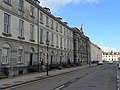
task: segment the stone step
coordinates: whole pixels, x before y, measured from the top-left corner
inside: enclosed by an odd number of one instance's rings
[[[0,71],[0,79],[4,79],[8,77],[7,76]]]

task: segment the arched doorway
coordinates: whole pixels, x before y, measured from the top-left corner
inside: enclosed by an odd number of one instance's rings
[[[63,54],[61,52],[60,59],[60,66],[62,63],[62,58]]]
[[[54,52],[52,50],[51,54],[52,52],[51,57],[51,62],[50,62],[52,66],[53,62],[53,56]]]
[[[30,55],[29,66],[32,66],[33,65],[33,61],[34,49],[32,47],[30,50]]]

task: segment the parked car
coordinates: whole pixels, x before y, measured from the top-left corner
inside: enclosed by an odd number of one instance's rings
[[[117,67],[119,65],[120,61],[116,61]]]
[[[110,59],[109,64],[113,64],[113,61],[111,60]]]
[[[99,65],[103,65],[103,61],[98,61],[97,65],[98,64]]]
[[[118,69],[120,69],[120,62],[118,65]]]

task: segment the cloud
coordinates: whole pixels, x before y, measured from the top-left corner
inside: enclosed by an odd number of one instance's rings
[[[113,51],[114,52],[119,52],[120,50],[120,49],[114,48],[109,47],[99,46],[100,47],[102,51],[107,52]]]
[[[38,0],[40,1],[40,5],[44,7],[48,7],[49,8],[53,11],[55,11],[59,10],[65,6],[69,4],[73,4],[86,3],[99,3],[100,0]]]

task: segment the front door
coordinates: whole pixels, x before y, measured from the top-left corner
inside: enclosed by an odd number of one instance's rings
[[[53,63],[53,56],[51,54],[51,66]]]
[[[29,65],[32,66],[33,58],[33,53],[30,53],[30,61]]]

